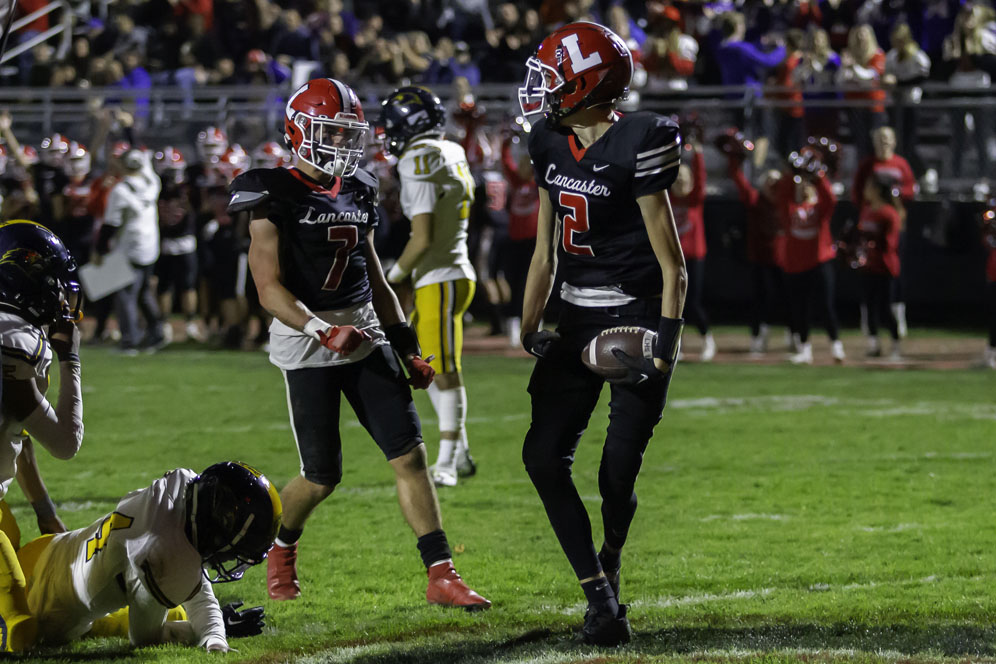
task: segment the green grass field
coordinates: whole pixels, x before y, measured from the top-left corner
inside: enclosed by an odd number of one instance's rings
[[[238,583],[215,586],[220,600],[266,605],[269,626],[261,637],[236,641],[225,661],[411,663],[450,662],[897,661],[996,659],[996,534],[992,516],[996,414],[996,374],[979,371],[940,372],[683,364],[673,380],[668,408],[648,451],[637,488],[641,503],[624,556],[623,592],[637,637],[629,647],[608,651],[583,647],[572,639],[583,617],[583,598],[522,466],[519,452],[528,421],[527,381],[531,360],[473,356],[466,359],[471,447],[481,469],[478,476],[440,494],[446,529],[463,577],[495,603],[490,612],[470,615],[425,604],[425,572],[396,502],[391,470],[348,409],[344,409],[344,482],[312,518],[302,540],[299,564],[304,596],[294,603],[269,602],[262,565]],[[121,359],[100,348],[83,352],[86,437],[78,458],[62,463],[40,453],[43,472],[68,527],[82,527],[110,510],[120,497],[179,465],[200,470],[215,461],[237,458],[259,467],[280,487],[297,473],[298,461],[289,429],[282,378],[261,353],[226,353],[171,348],[154,356]],[[168,647],[131,651],[122,640],[92,640],[40,653],[44,660],[191,662],[221,659],[192,649]],[[600,532],[596,470],[608,412],[604,397],[577,454],[576,481]],[[37,533],[30,508],[15,488],[8,496],[27,538]],[[425,394],[417,395],[431,457],[435,455],[435,420]]]

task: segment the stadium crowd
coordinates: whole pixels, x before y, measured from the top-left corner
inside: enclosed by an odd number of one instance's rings
[[[354,84],[414,82],[438,88],[454,86],[449,132],[464,146],[479,189],[472,224],[472,247],[482,286],[473,312],[489,321],[492,332],[517,339],[518,306],[531,251],[536,195],[520,125],[495,122],[472,97],[477,83],[521,81],[523,62],[550,28],[578,18],[604,22],[628,43],[636,65],[634,88],[656,95],[703,85],[781,86],[763,91],[781,104],[758,118],[742,113],[735,120],[746,136],[730,134],[719,147],[749,215],[747,252],[757,299],[751,327],[752,351],[765,350],[768,324],[780,309],[798,339],[793,345],[796,361],[812,361],[807,343],[810,304],[818,304],[837,359],[843,359],[835,316],[835,258],[880,276],[862,280],[862,326],[869,335],[869,355],[883,353],[875,338],[880,318],[896,343],[905,333],[903,295],[899,286],[903,204],[914,196],[918,178],[928,189],[937,179],[918,151],[920,85],[929,80],[948,81],[987,94],[996,61],[996,24],[991,6],[983,2],[842,0],[725,3],[597,2],[421,2],[417,0],[369,2],[207,2],[153,1],[80,6],[70,53],[58,63],[45,43],[24,54],[7,80],[27,85],[141,88],[211,84],[280,84],[296,74],[334,76]],[[161,323],[174,310],[183,315],[187,337],[200,340],[213,333],[227,348],[265,343],[265,319],[246,274],[247,223],[225,212],[226,183],[252,165],[291,164],[291,156],[279,142],[265,142],[248,152],[215,126],[201,129],[193,147],[160,145],[131,125],[142,115],[142,99],[129,111],[105,107],[93,137],[55,135],[17,152],[9,120],[3,123],[7,160],[4,217],[36,218],[59,231],[82,263],[109,250],[127,194],[111,195],[120,181],[149,182],[147,195],[157,201],[160,247],[153,252],[152,221],[142,250],[129,257],[144,277],[116,300],[125,351],[167,344],[172,328]],[[684,133],[693,138],[674,195],[690,275],[689,316],[703,337],[702,359],[712,359],[716,347],[701,300],[706,251],[703,214],[706,189],[702,132],[690,114],[682,118]],[[877,182],[900,221],[888,220],[884,243],[861,235],[861,221],[835,241],[828,224],[842,187],[830,187],[842,149],[836,140],[844,128],[861,164],[849,190],[864,215],[867,181]],[[378,231],[378,250],[389,259],[401,253],[409,228],[400,208],[393,158],[373,144],[369,162],[381,178],[383,216],[391,222]],[[952,176],[963,173],[966,137],[973,136],[978,175],[991,176],[991,112],[985,108],[952,111]],[[810,248],[783,247],[794,236],[789,218],[816,225]],[[859,103],[844,110],[813,105],[814,100],[842,97]],[[92,307],[101,337],[112,306],[109,301]],[[46,28],[52,17],[39,19],[14,36],[21,41]],[[142,162],[154,161],[161,182],[152,182]],[[996,338],[990,340],[987,362],[996,363]],[[92,154],[101,155],[102,172],[91,172]],[[146,155],[129,147],[151,143]],[[824,137],[807,146],[806,136]],[[21,0],[22,13],[34,6]]]

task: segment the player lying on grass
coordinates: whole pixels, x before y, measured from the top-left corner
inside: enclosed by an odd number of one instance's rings
[[[435,372],[423,356],[414,330],[406,324],[397,297],[387,283],[372,242],[377,221],[377,177],[358,167],[369,127],[354,91],[334,79],[312,79],[293,94],[286,107],[285,137],[294,149],[296,164],[292,168],[254,169],[237,177],[230,186],[232,213],[252,210],[249,264],[264,308],[275,317],[270,329],[270,360],[283,371],[293,432],[302,470],[283,490],[285,513],[268,565],[268,592],[272,599],[291,600],[301,595],[296,570],[297,544],[310,513],[333,492],[342,477],[342,456],[338,404],[345,397],[394,470],[402,513],[417,537],[417,546],[430,579],[426,594],[428,602],[472,610],[489,608],[490,602],[469,588],[454,569],[434,487],[429,474],[419,421],[410,388],[427,389]],[[411,378],[405,379],[400,363],[404,363]]]
[[[81,307],[74,260],[60,240],[46,228],[29,220],[15,220],[0,225],[0,349],[3,372],[0,423],[0,498],[4,496],[15,476],[38,516],[41,533],[53,533],[65,530],[40,478],[28,434],[55,457],[68,460],[78,452],[83,438],[81,381],[79,354],[79,331],[75,324]],[[28,611],[24,591],[24,577],[17,556],[21,534],[5,501],[0,500],[0,651],[17,651],[32,646],[38,625]],[[59,399],[54,406],[45,398],[53,352],[58,356],[60,380]]]
[[[237,604],[220,608],[211,583],[238,580],[247,568],[263,561],[275,537],[281,514],[280,497],[267,479],[255,469],[236,461],[214,464],[199,475],[188,469],[174,469],[148,487],[126,495],[112,512],[87,527],[55,535],[45,535],[24,546],[22,559],[27,580],[28,610],[37,619],[39,643],[61,644],[87,635],[126,635],[134,646],[179,642],[221,652],[230,651],[227,638],[261,633],[264,613],[260,606],[239,613]]]
[[[523,446],[523,460],[553,528],[589,602],[581,636],[589,643],[612,646],[630,640],[626,606],[618,603],[621,553],[637,506],[635,483],[649,439],[662,415],[683,324],[681,317],[687,285],[686,271],[667,191],[674,181],[680,163],[681,143],[676,124],[658,114],[643,112],[620,115],[613,107],[627,92],[633,72],[632,56],[622,39],[603,26],[581,22],[564,26],[545,39],[528,63],[527,79],[518,93],[523,114],[533,122],[528,144],[540,193],[536,248],[529,268],[523,305],[522,347],[538,357],[529,385],[533,418]],[[574,454],[603,388],[604,378],[583,366],[580,352],[597,334],[620,325],[656,329],[652,358],[620,356],[627,372],[620,383],[611,385],[610,416],[598,477],[605,542],[596,556],[588,514],[571,477]],[[556,272],[564,280],[559,295],[562,303],[557,333],[538,329]]]

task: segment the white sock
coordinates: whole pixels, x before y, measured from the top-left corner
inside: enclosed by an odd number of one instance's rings
[[[459,403],[457,425],[458,423],[458,434],[456,450],[458,455],[468,453],[469,449],[467,433],[465,423],[466,423],[467,403],[468,402],[466,390],[464,386],[460,386],[457,390],[458,394]]]
[[[436,465],[447,467],[452,466],[455,461],[454,450],[457,446],[460,432],[463,430],[466,417],[466,390],[462,386],[455,389],[441,390],[433,382],[427,391],[435,409],[439,423],[440,439],[439,452]],[[445,433],[458,434],[457,439],[442,436]]]

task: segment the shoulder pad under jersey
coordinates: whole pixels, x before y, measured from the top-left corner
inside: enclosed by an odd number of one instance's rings
[[[378,177],[372,172],[364,168],[358,168],[351,177],[359,183],[376,191],[378,189],[379,183]]]
[[[279,194],[280,189],[286,176],[286,169],[278,168],[274,169],[252,169],[236,177],[229,185],[229,192],[232,196],[228,206],[228,213],[235,213],[254,209],[264,204],[271,198]]]

